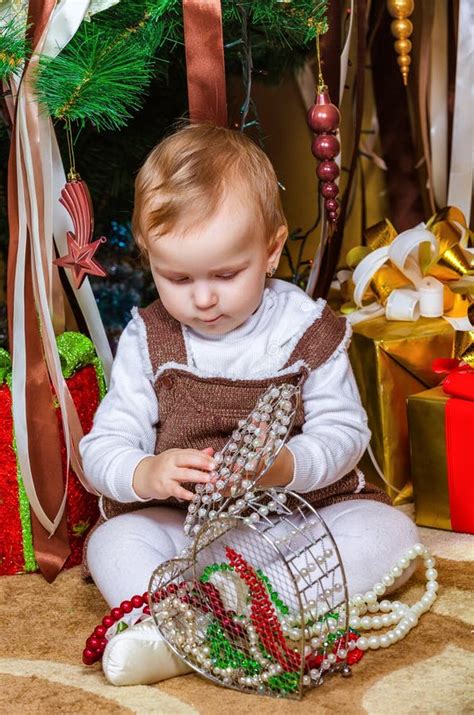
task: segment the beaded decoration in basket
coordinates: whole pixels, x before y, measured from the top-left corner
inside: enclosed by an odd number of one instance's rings
[[[337,669],[348,675],[347,654],[356,647],[348,629],[347,590],[343,567],[335,544],[322,518],[300,495],[275,488],[257,492],[254,487],[270,467],[291,430],[300,398],[300,385],[285,384],[278,387],[273,385],[263,394],[246,420],[241,420],[221,453],[213,456],[217,464],[211,484],[197,486],[197,492],[189,506],[184,528],[194,539],[179,558],[166,562],[155,570],[149,588],[150,609],[158,627],[172,649],[198,671],[218,683],[244,691],[299,698],[305,688],[322,683],[324,674]],[[292,495],[293,508],[288,507],[288,494]]]
[[[298,494],[279,489],[256,492],[244,501],[248,516],[224,514],[207,521],[194,538],[189,555],[163,563],[154,571],[149,588],[149,602],[152,615],[168,645],[194,669],[219,684],[253,693],[300,698],[305,690],[323,682],[323,675],[335,671],[349,676],[348,656],[361,657],[361,652],[356,650],[355,636],[348,628],[347,590],[344,572],[337,548],[325,523],[315,510]],[[287,506],[288,494],[297,505],[293,508]]]

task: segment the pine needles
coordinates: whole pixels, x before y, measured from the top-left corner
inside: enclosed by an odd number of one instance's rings
[[[87,119],[98,129],[118,129],[126,124],[132,113],[141,106],[144,94],[153,74],[153,65],[149,47],[146,43],[130,41],[127,36],[111,39],[98,27],[84,25],[81,31],[58,57],[53,59],[41,58],[36,87],[39,101],[46,105],[50,114],[57,119],[79,121],[82,125]]]
[[[19,70],[25,61],[26,53],[26,44],[24,34],[24,28],[17,18],[13,17],[4,23],[4,18],[0,17],[0,83],[8,79],[11,74]]]
[[[315,38],[317,31],[321,34],[327,31],[326,16],[328,0],[296,0],[292,1],[278,0],[242,0],[238,3],[233,0],[222,0],[224,28],[228,22],[239,20],[240,7],[246,10],[252,30],[265,36],[267,42],[271,44],[279,44],[288,48],[306,45]]]

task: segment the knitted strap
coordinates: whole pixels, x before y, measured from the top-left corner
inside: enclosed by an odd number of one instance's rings
[[[155,374],[160,366],[168,362],[175,362],[179,364],[187,364],[187,356],[181,324],[168,313],[158,298],[146,308],[137,310],[145,325],[148,348],[153,374]]]
[[[329,359],[340,346],[342,344],[347,331],[347,320],[343,317],[337,317],[327,304],[323,310],[321,316],[313,322],[305,332],[297,344],[284,367],[288,367],[298,360],[303,359],[306,364],[313,370],[317,368]]]

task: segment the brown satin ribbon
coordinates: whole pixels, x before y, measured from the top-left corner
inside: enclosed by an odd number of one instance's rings
[[[65,331],[65,305],[62,287],[57,266],[51,262],[51,288],[49,284],[49,268],[47,264],[48,258],[45,248],[42,252],[43,273],[45,278],[48,295],[51,289],[51,300],[52,304],[50,307],[53,325],[56,335]],[[35,184],[37,191],[36,200],[41,208],[44,204],[44,194],[43,175],[41,169],[42,159],[40,151],[39,125],[37,119],[38,113],[34,110],[27,112],[26,118],[33,162],[33,168]],[[24,90],[28,91],[28,100],[34,103],[34,89],[30,87],[31,73],[25,82]],[[44,213],[41,209],[38,213],[39,231],[42,237],[45,231]],[[32,58],[29,67],[36,61]]]
[[[427,183],[429,206],[429,214],[434,213],[436,209],[433,186],[433,176],[429,132],[428,105],[428,91],[430,64],[430,39],[433,26],[434,14],[434,2],[424,2],[422,6],[421,38],[419,56],[418,83],[418,107],[420,119],[420,127],[423,150],[428,180]]]
[[[28,243],[25,270],[25,306],[32,308],[26,310],[25,321],[27,363],[26,403],[30,462],[38,496],[42,506],[49,518],[53,519],[60,506],[64,491],[64,481],[59,427],[41,341],[40,327],[34,304],[30,243]],[[50,536],[38,520],[33,511],[30,509],[35,557],[42,573],[48,582],[52,582],[60,571],[70,553],[65,513],[54,535]]]
[[[48,371],[45,363],[41,339],[41,330],[36,311],[34,296],[30,240],[28,235],[26,254],[24,299],[25,303],[26,358],[27,367],[26,403],[30,458],[31,466],[39,499],[48,516],[52,519],[57,512],[64,493],[64,483],[59,430]],[[68,540],[65,514],[54,536],[50,536],[31,511],[33,539],[36,558],[42,573],[50,583],[62,567],[70,552]],[[19,212],[16,177],[18,171],[24,170],[17,165],[15,141],[10,148],[8,184],[8,207],[10,242],[9,246],[7,296],[9,325],[10,349],[13,350],[14,294],[15,271],[18,249]],[[31,26],[29,31],[36,46],[45,28],[50,15],[56,5],[55,0],[30,2],[28,19]],[[28,103],[30,125],[38,109],[37,104]]]
[[[28,19],[27,36],[32,47],[36,47],[45,29],[50,16],[56,4],[50,0],[44,2],[41,0],[30,0],[28,11]],[[53,264],[52,269],[52,298],[53,304],[52,309],[52,317],[55,333],[58,334],[65,331],[66,325],[66,320],[65,316],[66,308],[65,301],[57,266]],[[38,159],[39,155],[39,137],[35,136],[36,141],[32,145],[34,157],[35,182],[39,187],[41,183],[37,174],[40,163]],[[40,219],[42,222],[42,212],[40,212]],[[45,276],[49,275],[46,270]]]
[[[391,19],[385,7],[384,14],[379,26],[374,35],[371,51],[371,61],[374,93],[379,125],[382,154],[388,169],[385,176],[390,208],[390,218],[399,232],[410,228],[424,220],[426,214],[423,205],[420,185],[415,167],[416,155],[411,128],[407,93],[402,81],[393,48],[393,38],[390,31]]]
[[[364,93],[366,38],[366,8],[367,0],[356,0],[357,58],[355,97],[356,114],[355,119],[353,148],[347,182],[341,204],[340,216],[338,220],[337,228],[331,239],[327,244],[324,252],[320,274],[313,294],[314,298],[327,296],[338,262],[343,240],[345,218],[347,211],[351,189],[357,163],[357,156],[362,124]],[[340,50],[335,57],[330,60],[339,64]]]
[[[228,123],[227,112],[224,54],[221,5],[220,0],[183,0],[183,16],[189,108],[190,117],[192,121],[211,121],[217,125],[226,127]]]

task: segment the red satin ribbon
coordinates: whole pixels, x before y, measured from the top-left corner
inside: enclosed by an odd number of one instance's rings
[[[227,108],[221,4],[219,0],[183,0],[183,15],[189,109],[191,121],[210,121],[217,125],[226,127],[228,122],[227,117]]]
[[[453,530],[459,532],[474,533],[474,450],[472,446],[474,438],[474,369],[468,366],[460,365],[460,361],[452,359],[440,359],[433,362],[433,369],[439,373],[448,373],[443,383],[443,390],[451,396],[446,405],[445,416],[445,426],[448,484],[451,524]]]
[[[463,365],[459,359],[451,358],[441,358],[433,361],[432,366],[433,372],[446,375],[442,383],[443,391],[453,397],[474,401],[474,368],[467,365]]]

